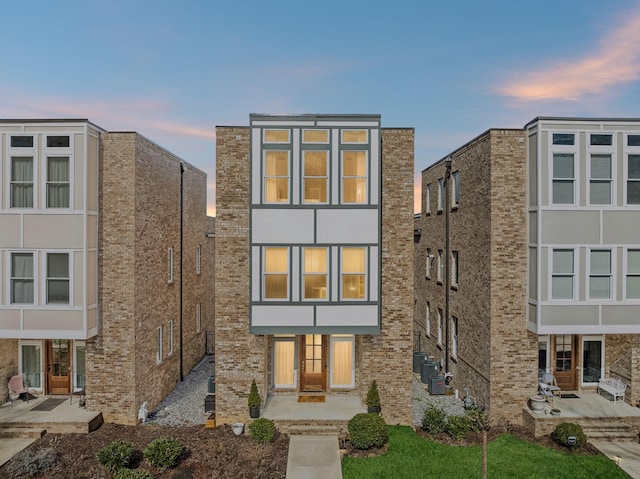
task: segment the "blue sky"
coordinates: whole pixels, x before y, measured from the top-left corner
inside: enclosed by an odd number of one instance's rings
[[[0,51],[0,118],[85,118],[110,131],[137,131],[208,173],[208,212],[213,215],[215,188],[215,125],[248,125],[248,113],[380,113],[385,127],[414,127],[416,131],[415,169],[416,173],[489,128],[520,127],[537,116],[640,117],[640,0],[540,0],[534,3],[509,0],[441,2],[419,1],[304,1],[126,0],[32,0],[4,5]]]

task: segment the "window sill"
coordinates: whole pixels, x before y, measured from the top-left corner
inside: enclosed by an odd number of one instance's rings
[[[431,280],[431,277],[430,276],[426,276],[425,279],[427,280]]]
[[[457,364],[458,362],[458,357],[453,355],[450,356],[451,361],[452,361]]]
[[[443,344],[439,343],[436,345],[438,349],[442,351],[443,349],[444,351],[444,347]]]
[[[451,211],[457,211],[459,207],[459,205],[454,205],[451,207]]]
[[[443,214],[443,210],[442,209],[438,209],[440,210],[437,210],[437,215],[441,215]]]
[[[443,281],[441,280],[437,280],[437,284],[439,285],[443,285]]]
[[[452,284],[450,288],[451,288],[451,290],[457,291],[458,289],[458,284]]]

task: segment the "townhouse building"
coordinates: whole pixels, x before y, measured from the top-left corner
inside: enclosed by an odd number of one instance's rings
[[[85,393],[87,409],[102,411],[105,421],[135,424],[138,409],[145,400],[152,409],[204,355],[206,330],[212,330],[212,312],[208,307],[210,255],[203,256],[204,248],[213,249],[207,236],[206,199],[206,174],[135,132],[109,132],[86,120],[1,120],[0,125],[0,359],[0,373],[4,379],[20,373],[31,387],[47,395]],[[7,384],[3,379],[0,389],[1,397],[7,397]]]
[[[411,330],[413,295],[412,248],[412,202],[414,134],[410,128],[381,128],[381,115],[250,115],[250,126],[216,127],[217,216],[216,221],[216,411],[218,423],[242,420],[247,417],[247,396],[252,379],[258,384],[263,401],[270,396],[307,392],[363,396],[372,381],[377,379],[387,420],[404,424],[411,423]]]

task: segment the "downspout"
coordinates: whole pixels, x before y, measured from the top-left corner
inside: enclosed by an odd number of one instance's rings
[[[452,160],[450,155],[445,160],[446,171],[444,180],[445,198],[445,322],[446,320],[445,329],[446,338],[445,343],[445,373],[449,372],[450,346],[450,288],[451,284],[450,271],[450,199],[449,182],[451,174]]]
[[[184,170],[184,164],[181,160],[180,165],[180,276],[179,299],[179,306],[180,310],[179,315],[179,327],[180,357],[180,382],[183,382],[184,378],[183,371],[183,253],[184,231],[183,225],[184,211]]]

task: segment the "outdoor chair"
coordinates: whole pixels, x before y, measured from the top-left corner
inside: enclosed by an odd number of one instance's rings
[[[552,395],[561,399],[561,388],[557,386],[557,383],[554,375],[550,373],[545,373],[542,378],[542,382],[546,385],[549,391]]]
[[[12,405],[14,399],[18,399],[22,393],[26,395],[28,403],[30,399],[30,396],[35,396],[37,399],[37,392],[33,389],[30,388],[25,384],[21,375],[16,375],[11,377],[8,384],[10,404]]]

